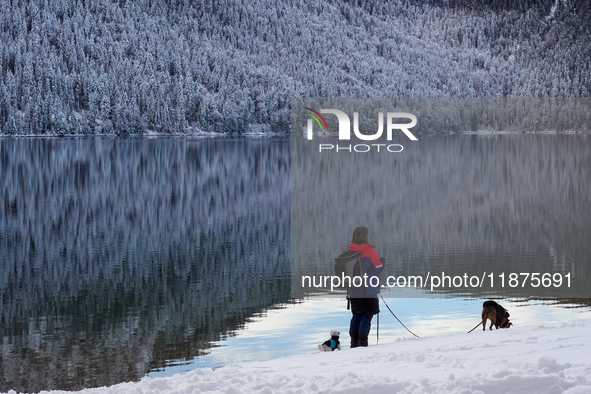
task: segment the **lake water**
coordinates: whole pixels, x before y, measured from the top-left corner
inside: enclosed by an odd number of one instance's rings
[[[330,329],[340,329],[346,342],[349,315],[344,298],[323,299],[306,294],[294,298],[291,293],[291,174],[289,138],[121,138],[0,138],[0,318],[0,391],[62,389],[69,390],[113,384],[203,367],[214,367],[237,361],[257,360],[316,351],[316,345],[328,339]],[[524,173],[569,174],[569,184],[578,179],[565,193],[564,201],[573,201],[572,209],[551,204],[556,213],[546,213],[543,203],[537,206],[544,217],[552,217],[552,227],[562,226],[560,231],[541,229],[535,215],[524,218],[518,229],[536,238],[540,233],[553,242],[559,264],[575,264],[586,274],[591,254],[578,242],[580,234],[591,234],[584,207],[591,193],[588,181],[591,168],[587,136],[575,135],[565,144],[519,142],[515,148],[528,157],[543,157],[552,145],[558,162],[541,169],[538,161],[523,160]],[[421,337],[469,331],[478,322],[483,295],[448,292],[445,298],[432,298],[420,291],[399,299],[385,299],[404,324]],[[502,301],[517,326],[591,317],[589,299],[542,300],[515,295]],[[477,144],[472,156],[489,158],[487,166],[505,141],[458,136],[429,142],[446,149],[433,149],[432,163]],[[394,261],[402,252],[404,265],[416,258],[423,267],[428,258],[408,252],[417,242],[412,236],[391,242],[382,239],[382,251]],[[412,336],[381,306],[379,344]],[[456,238],[478,230],[478,223],[447,222],[447,217],[425,215],[423,233],[432,236],[439,223],[450,224]],[[475,245],[468,245],[463,249],[454,244],[453,254],[466,262]],[[448,252],[436,255],[435,264],[451,264]],[[561,234],[574,222],[577,239]],[[476,210],[477,219],[490,220],[491,211]],[[429,211],[433,204],[427,199],[418,202]],[[485,196],[470,203],[482,208]],[[420,233],[420,228],[412,228],[410,235]],[[450,172],[450,181],[458,182]],[[373,331],[371,344],[377,340]],[[518,139],[532,136],[511,136]]]
[[[421,275],[426,283],[427,278],[455,277],[465,284],[464,273],[474,285],[450,286],[447,279],[446,287],[451,293],[477,297],[518,297],[591,298],[591,247],[589,243],[591,236],[591,139],[589,135],[474,134],[470,135],[424,136],[416,143],[404,138],[390,142],[405,145],[401,153],[376,152],[358,153],[327,151],[319,153],[317,144],[335,145],[343,142],[329,138],[310,140],[294,138],[292,149],[292,277],[292,297],[323,292],[327,289],[302,285],[302,276],[331,275],[333,256],[345,249],[355,226],[364,225],[369,227],[371,242],[387,261],[384,276],[405,277]],[[521,273],[540,274],[557,280],[550,286],[539,285],[536,281],[525,280]],[[520,275],[519,286],[509,286],[510,274]]]

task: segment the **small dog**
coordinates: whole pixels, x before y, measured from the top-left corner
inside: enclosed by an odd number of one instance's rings
[[[487,319],[491,321],[490,330],[492,330],[493,323],[495,325],[496,329],[501,328],[508,328],[513,325],[509,320],[510,315],[506,309],[499,304],[494,301],[485,301],[483,304],[482,316],[482,320],[483,330],[486,331],[486,325]]]
[[[330,339],[319,345],[318,346],[319,350],[324,352],[329,351],[333,351],[336,349],[341,350],[341,348],[339,340],[340,332],[338,331],[331,331],[330,333],[331,337]]]

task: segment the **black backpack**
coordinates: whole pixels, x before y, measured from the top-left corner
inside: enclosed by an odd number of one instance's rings
[[[355,276],[362,277],[362,273],[360,252],[356,251],[346,251],[335,257],[335,262],[334,267],[335,271],[335,275],[341,279],[344,277],[349,277],[352,282]],[[349,280],[341,280],[341,285],[337,288],[342,289],[348,289]]]

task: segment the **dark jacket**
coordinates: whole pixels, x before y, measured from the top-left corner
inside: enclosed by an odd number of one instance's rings
[[[385,264],[385,260],[379,257],[375,250],[375,246],[365,243],[360,245],[351,242],[349,246],[349,250],[360,252],[362,273],[367,275],[367,288],[364,283],[359,287],[351,286],[353,287],[348,288],[348,295],[351,297],[363,297],[367,296],[374,297],[380,293],[379,275],[383,272]],[[379,279],[371,281],[375,277]]]

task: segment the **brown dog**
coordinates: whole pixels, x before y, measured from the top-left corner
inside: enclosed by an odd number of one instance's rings
[[[496,329],[501,328],[508,328],[513,325],[509,320],[510,315],[504,307],[494,301],[485,301],[483,304],[482,316],[482,320],[483,330],[486,330],[486,325],[487,319],[491,321],[490,330],[492,330],[493,323],[495,325]]]

